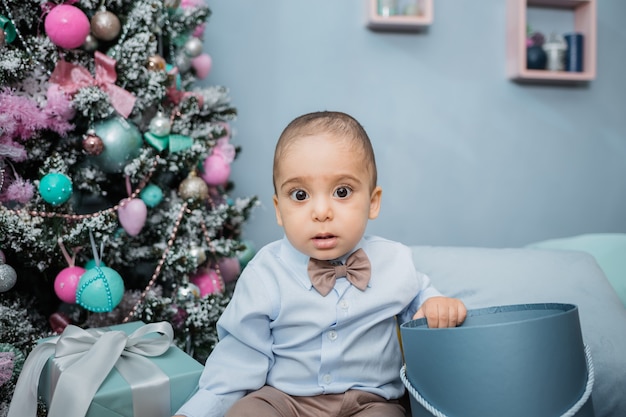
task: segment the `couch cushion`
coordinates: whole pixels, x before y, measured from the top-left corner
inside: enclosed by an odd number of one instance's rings
[[[626,417],[626,332],[626,310],[593,256],[584,252],[562,250],[443,247],[415,246],[413,252],[416,268],[429,275],[434,285],[445,295],[461,298],[469,309],[502,305],[551,302],[558,303],[570,303],[578,306],[584,342],[590,346],[596,374],[593,395],[593,400],[596,417]]]
[[[592,254],[596,260],[625,306],[626,306],[626,234],[620,233],[594,233],[562,238],[551,239],[526,245],[530,248],[583,251]]]

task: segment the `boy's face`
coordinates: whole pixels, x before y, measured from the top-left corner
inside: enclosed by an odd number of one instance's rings
[[[278,224],[284,228],[287,238],[294,247],[310,257],[322,260],[329,260],[341,257],[353,249],[363,236],[368,220],[376,218],[379,212],[382,189],[378,187],[371,191],[371,177],[362,150],[356,148],[351,140],[326,133],[296,138],[284,152],[278,164],[275,178],[276,194],[273,198]]]

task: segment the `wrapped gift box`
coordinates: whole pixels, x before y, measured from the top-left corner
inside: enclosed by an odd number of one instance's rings
[[[59,337],[42,340],[38,347],[45,345],[56,350],[55,354],[38,359],[33,357],[33,362],[42,362],[27,373],[36,381],[24,381],[22,392],[37,390],[36,373],[39,372],[38,391],[50,408],[49,416],[122,417],[170,417],[195,393],[203,366],[171,343],[173,332],[168,322],[147,324],[140,322],[132,322],[106,328],[85,330],[72,326]],[[23,396],[18,399],[14,396],[9,416],[31,417],[30,412],[17,403],[28,403],[27,397]],[[98,377],[93,377],[114,364],[100,385]],[[114,348],[100,341],[112,337],[119,347]],[[73,353],[64,349],[65,344],[83,352]],[[42,349],[40,354],[49,354],[49,350]],[[84,339],[92,338],[87,344]],[[86,416],[83,410],[88,406]]]

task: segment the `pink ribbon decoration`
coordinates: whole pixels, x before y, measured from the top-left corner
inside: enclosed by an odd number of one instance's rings
[[[236,154],[236,150],[234,146],[229,143],[229,138],[227,137],[218,139],[216,146],[212,149],[212,154],[221,156],[226,163],[232,163],[235,158]]]
[[[93,78],[88,70],[81,66],[73,64],[63,60],[58,61],[49,81],[58,85],[68,94],[73,95],[82,88],[90,86],[97,86],[106,92],[114,109],[121,115],[127,118],[133,108],[136,99],[134,95],[115,84],[117,77],[115,69],[116,60],[96,50],[95,55],[95,78]]]
[[[174,82],[173,85],[168,88],[166,93],[168,97],[174,104],[178,105],[182,100],[187,99],[191,97],[195,97],[198,103],[198,107],[202,107],[204,103],[204,97],[199,93],[187,91],[182,91],[177,88],[177,82]],[[166,73],[171,77],[179,77],[179,72],[177,67],[174,67]]]

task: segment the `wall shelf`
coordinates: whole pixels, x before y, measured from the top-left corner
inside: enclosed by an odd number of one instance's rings
[[[433,20],[433,0],[414,0],[411,2],[417,4],[417,14],[410,15],[398,14],[385,15],[380,13],[379,6],[380,0],[368,0],[368,22],[367,26],[372,30],[379,31],[420,31],[432,24]],[[393,3],[398,4],[407,3],[400,0],[392,0]]]
[[[507,0],[507,76],[512,80],[522,82],[560,83],[573,83],[590,81],[594,79],[596,75],[596,0]],[[577,72],[538,70],[529,70],[526,66],[527,7],[541,7],[573,11],[574,17],[574,24],[573,31],[582,33],[584,37],[583,54],[583,72]]]

